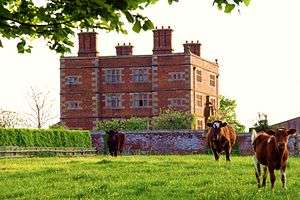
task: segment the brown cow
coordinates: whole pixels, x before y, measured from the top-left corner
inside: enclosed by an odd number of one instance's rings
[[[280,170],[281,175],[281,179],[283,188],[286,188],[286,176],[285,172],[287,164],[288,154],[288,150],[287,145],[289,136],[295,133],[297,131],[294,129],[289,129],[281,128],[274,131],[271,130],[267,131],[263,131],[256,133],[255,129],[252,132],[252,136],[251,138],[254,149],[255,154],[254,159],[255,173],[257,181],[258,187],[261,188],[260,180],[261,172],[260,165],[264,165],[263,170],[264,172],[262,182],[262,186],[265,187],[266,183],[267,173],[268,169],[270,174],[271,187],[272,191],[274,187],[275,177],[274,170]]]
[[[208,128],[209,127],[207,139],[208,139],[208,144],[209,148],[211,148],[214,154],[215,160],[218,160],[221,153],[225,151],[226,155],[226,160],[228,161],[232,160],[230,158],[231,150],[232,152],[232,147],[235,143],[236,139],[236,134],[234,129],[229,125],[225,122],[219,121],[215,121],[212,123],[207,123]]]
[[[111,156],[117,156],[118,154],[122,154],[125,138],[125,134],[118,131],[112,130],[111,130],[107,132],[108,136],[107,144],[108,146],[109,152]]]

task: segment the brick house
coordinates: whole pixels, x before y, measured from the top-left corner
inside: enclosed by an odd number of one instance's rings
[[[283,128],[292,129],[292,128],[297,130],[297,133],[299,136],[300,132],[300,117],[295,117],[297,118],[290,119],[286,121],[271,125],[272,128]]]
[[[97,47],[97,33],[93,32],[82,32],[78,34],[79,42],[79,47],[78,56],[72,57],[62,57],[60,61],[60,103],[61,121],[67,126],[71,128],[94,129],[97,121],[114,118],[128,118],[133,116],[142,117],[152,117],[158,115],[161,109],[171,107],[178,110],[187,111],[195,114],[197,119],[197,126],[200,130],[204,128],[204,108],[207,99],[215,110],[218,106],[218,77],[219,75],[217,62],[211,62],[206,60],[201,57],[201,44],[198,42],[187,42],[183,44],[184,50],[183,52],[174,53],[172,47],[172,28],[163,28],[153,30],[153,55],[133,55],[133,47],[130,43],[116,46],[116,55],[112,56],[103,56],[99,55]]]

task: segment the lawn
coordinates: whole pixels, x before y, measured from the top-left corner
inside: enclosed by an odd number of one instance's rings
[[[251,157],[242,157],[234,156],[231,163],[226,163],[223,156],[219,162],[214,161],[212,155],[195,155],[179,156],[175,156],[126,156],[115,158],[104,156],[78,157],[21,158],[4,158],[0,159],[0,199],[105,199],[165,199],[216,199],[220,200],[227,199],[233,200],[252,199],[300,199],[300,158],[290,158],[287,171],[287,190],[282,190],[278,171],[276,174],[277,179],[275,185],[275,192],[270,192],[269,178],[266,189],[257,190]]]

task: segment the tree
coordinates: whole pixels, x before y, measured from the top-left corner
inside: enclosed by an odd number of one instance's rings
[[[217,120],[221,120],[225,121],[230,124],[235,128],[236,132],[241,133],[245,132],[245,126],[243,125],[237,120],[236,111],[235,112],[237,105],[236,100],[230,99],[223,96],[220,96],[220,107],[216,115],[211,117],[209,120],[212,121]]]
[[[0,128],[10,128],[21,127],[25,125],[25,122],[19,114],[15,112],[11,111],[1,110],[0,108]]]
[[[265,131],[271,129],[271,128],[268,123],[267,114],[263,113],[258,113],[258,121],[255,123],[253,128],[258,132],[261,131]]]
[[[194,115],[188,112],[184,112],[171,109],[165,109],[167,110],[162,110],[159,115],[153,118],[152,123],[154,129],[162,129],[171,130],[186,129],[190,129],[194,127],[195,125],[195,121],[196,119]]]
[[[53,105],[51,100],[50,99],[50,92],[44,92],[39,90],[32,87],[31,88],[29,95],[29,105],[31,112],[27,113],[28,119],[33,125],[34,127],[41,128],[43,127],[52,120],[56,117],[53,113]]]
[[[4,47],[1,38],[13,39],[17,38],[19,40],[17,47],[19,53],[30,52],[32,48],[30,41],[37,38],[45,38],[50,49],[62,54],[69,52],[73,44],[71,39],[77,29],[104,29],[108,31],[114,31],[126,33],[124,26],[125,21],[131,24],[133,31],[138,32],[142,29],[146,31],[153,29],[154,25],[150,19],[139,12],[149,6],[158,2],[158,0],[69,0],[45,0],[43,5],[39,5],[33,0],[0,0],[0,47]],[[232,11],[237,6],[243,3],[247,6],[251,0],[210,0],[221,9],[228,13]],[[176,2],[179,0],[168,0],[169,3]]]

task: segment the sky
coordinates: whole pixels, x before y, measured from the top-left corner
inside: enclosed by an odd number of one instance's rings
[[[220,67],[220,94],[237,101],[237,116],[241,123],[250,128],[256,121],[258,117],[258,112],[267,113],[270,124],[276,123],[300,116],[300,94],[299,90],[300,80],[300,50],[300,31],[299,24],[300,14],[299,10],[300,0],[252,0],[249,7],[240,7],[240,13],[236,10],[229,14],[225,14],[212,5],[213,0],[182,0],[170,6],[166,0],[160,0],[158,3],[144,10],[143,14],[149,17],[158,27],[169,26],[173,29],[173,46],[174,52],[183,52],[183,44],[187,40],[199,41],[202,45],[201,50],[202,58],[214,61],[217,57]],[[54,101],[53,113],[58,116],[53,122],[59,121],[59,63],[60,55],[48,49],[45,41],[39,39],[34,42],[34,48],[31,54],[18,54],[16,48],[16,40],[3,40],[4,48],[0,49],[0,89],[1,93],[0,108],[23,113],[28,111],[28,94],[31,87],[50,92]],[[136,33],[130,31],[130,25],[126,25],[130,32],[126,35],[99,30],[99,51],[101,55],[115,55],[115,47],[117,43],[130,42],[134,45],[133,53],[137,55],[142,54],[151,54],[153,46],[152,31]],[[76,55],[78,50],[77,45],[77,36],[74,40],[76,44],[72,50],[72,55]]]

